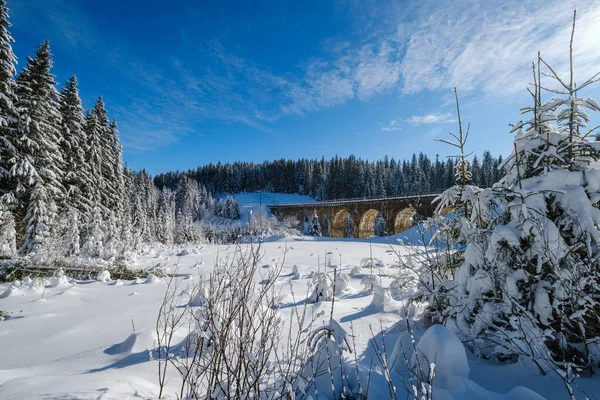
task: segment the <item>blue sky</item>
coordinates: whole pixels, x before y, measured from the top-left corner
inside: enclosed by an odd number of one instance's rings
[[[90,108],[99,94],[103,94],[110,116],[118,119],[126,160],[133,169],[147,168],[151,173],[190,168],[211,162],[250,161],[353,154],[374,160],[387,155],[401,160],[420,150],[432,156],[453,154],[452,149],[432,140],[457,130],[452,88],[458,86],[464,123],[471,122],[471,137],[467,148],[479,154],[486,148],[493,153],[507,155],[513,147],[507,124],[520,120],[519,107],[529,103],[526,88],[531,76],[530,64],[538,51],[560,71],[566,71],[572,9],[577,8],[579,13],[575,42],[576,73],[580,82],[600,69],[600,1],[501,1],[438,0],[406,1],[366,0],[247,1],[207,0],[143,1],[127,0],[9,0],[15,51],[19,59],[19,70],[41,42],[49,38],[55,58],[54,72],[60,84],[76,72],[85,106]],[[599,98],[598,86],[586,94]]]

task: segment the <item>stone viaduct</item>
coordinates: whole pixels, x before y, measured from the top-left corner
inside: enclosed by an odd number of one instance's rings
[[[439,194],[425,194],[421,195],[401,196],[380,198],[333,200],[309,203],[277,204],[268,206],[274,216],[280,220],[291,219],[298,222],[301,226],[306,217],[310,221],[316,212],[323,229],[325,216],[327,216],[329,237],[344,237],[345,223],[348,213],[352,218],[354,225],[354,237],[361,238],[373,237],[375,219],[378,214],[382,215],[386,224],[386,234],[390,235],[402,232],[412,227],[414,221],[421,217],[431,217],[435,208],[432,202]]]

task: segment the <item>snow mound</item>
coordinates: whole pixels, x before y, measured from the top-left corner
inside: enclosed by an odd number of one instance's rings
[[[103,283],[107,283],[111,281],[111,276],[109,271],[108,270],[104,270],[100,272],[97,278],[98,281]]]
[[[405,363],[404,359],[406,356],[406,360],[411,360],[414,352],[414,349],[412,341],[413,339],[408,332],[404,332],[397,339],[390,358],[391,364],[392,369],[402,374],[405,367]]]
[[[434,387],[438,387],[444,389],[452,389],[462,380],[456,378],[463,378],[468,379],[470,370],[465,349],[458,337],[446,327],[442,325],[433,325],[424,333],[416,347],[416,353],[412,358],[412,367],[415,368],[419,363],[426,376],[429,376],[430,364],[435,363],[435,377],[433,383]]]
[[[155,341],[155,332],[135,332],[128,336],[124,341],[111,346],[104,350],[104,353],[110,355],[128,354],[137,353],[145,353],[152,349]]]
[[[7,289],[0,295],[0,299],[15,296],[21,296],[25,294],[25,292],[20,288],[14,285],[12,285]]]
[[[53,287],[59,286],[70,285],[70,281],[69,280],[62,269],[59,269],[51,279],[51,283],[50,286]]]
[[[545,400],[545,398],[531,390],[522,386],[518,386],[508,392],[505,399],[516,400]]]
[[[154,275],[155,274],[149,273],[144,283],[149,284],[161,282],[159,278]]]
[[[380,285],[375,285],[374,290],[373,297],[369,307],[371,307],[382,311],[386,309],[388,305],[396,302],[392,299],[388,289]]]
[[[296,280],[300,279],[300,274],[299,269],[297,265],[294,265],[292,269],[292,273],[291,278],[292,280]]]

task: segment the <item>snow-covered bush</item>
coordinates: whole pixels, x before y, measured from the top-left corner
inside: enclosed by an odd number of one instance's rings
[[[111,281],[111,275],[109,271],[108,270],[104,270],[100,272],[97,278],[97,280],[103,283],[106,283]]]
[[[369,275],[366,275],[362,278],[361,283],[363,286],[365,291],[367,291],[371,293],[374,292],[375,288],[381,286],[381,280],[377,275],[371,274],[367,274]]]
[[[167,281],[167,287],[156,325],[156,347],[153,352],[154,358],[159,363],[159,398],[163,398],[166,383],[177,381],[180,386],[178,398],[292,398],[301,394],[305,387],[300,387],[300,382],[311,383],[314,377],[301,378],[310,354],[308,337],[314,323],[303,310],[294,310],[294,327],[287,338],[283,339],[284,325],[278,310],[279,299],[274,287],[275,279],[270,279],[257,286],[254,280],[259,271],[261,255],[260,244],[252,244],[248,247],[238,247],[231,258],[218,260],[211,274],[191,287],[184,287],[184,280],[173,278]],[[269,268],[273,277],[278,276],[282,266],[277,264]],[[180,328],[188,333],[183,342],[176,344]],[[186,307],[181,307],[181,293],[187,293]]]
[[[333,289],[330,284],[330,280],[329,276],[325,273],[320,272],[313,275],[312,279],[312,283],[314,287],[306,302],[312,303],[316,303],[322,301],[328,301],[332,299],[333,293]]]
[[[353,292],[353,290],[350,283],[350,278],[348,274],[340,272],[341,273],[336,274],[335,281],[335,295],[337,296]]]
[[[315,397],[324,398],[354,398],[360,391],[358,387],[351,387],[350,382],[356,382],[356,369],[349,366],[343,355],[344,352],[352,352],[347,333],[336,320],[331,319],[328,324],[313,331],[308,338],[308,343],[310,351],[310,355],[305,361],[304,367],[295,384],[306,399]]]
[[[492,188],[480,190],[461,182],[441,195],[437,210],[449,206],[455,207],[456,217],[443,224],[443,229],[454,232],[454,238],[464,246],[457,269],[453,264],[445,271],[438,271],[439,275],[449,279],[434,288],[432,284],[428,289],[443,301],[433,306],[433,314],[460,333],[461,337],[468,340],[480,354],[506,360],[515,354],[526,357],[543,371],[568,363],[594,371],[600,362],[591,345],[600,339],[599,305],[597,295],[600,278],[600,211],[597,206],[600,199],[600,142],[590,140],[591,129],[586,126],[590,118],[586,110],[600,112],[600,105],[593,99],[579,97],[580,93],[595,80],[589,80],[575,88],[572,75],[568,80],[561,79],[551,67],[540,57],[531,92],[533,104],[521,110],[530,117],[514,125],[511,130],[515,135],[513,152],[501,166],[505,172],[504,178]],[[542,102],[542,91],[552,83],[540,82],[540,76],[549,76],[558,86],[552,91],[559,96]],[[548,71],[542,75],[540,66]]]

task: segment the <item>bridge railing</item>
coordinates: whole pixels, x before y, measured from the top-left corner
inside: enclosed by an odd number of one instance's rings
[[[385,197],[378,196],[366,197],[352,198],[328,200],[324,200],[315,202],[299,203],[289,203],[271,204],[267,204],[268,207],[273,208],[279,207],[300,206],[306,207],[317,206],[332,205],[354,203],[360,202],[379,201],[406,199],[428,197],[437,197],[442,193],[424,192],[412,192],[414,193],[392,196],[383,196]]]

